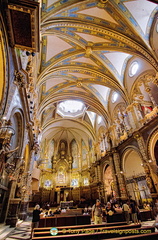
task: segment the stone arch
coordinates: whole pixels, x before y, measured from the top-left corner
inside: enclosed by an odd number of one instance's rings
[[[151,171],[152,175],[153,181],[158,192],[157,176],[158,174],[158,128],[157,128],[155,129],[154,129],[152,133],[151,133],[147,143],[148,155],[149,162],[152,172]]]
[[[0,71],[1,75],[0,86],[0,115],[3,115],[5,111],[7,98],[8,92],[7,87],[8,89],[9,77],[9,64],[8,66],[9,60],[7,46],[7,42],[6,35],[3,24],[1,17],[0,18]]]
[[[126,183],[127,188],[128,196],[136,201],[140,205],[147,201],[151,201],[150,193],[146,180],[146,176],[145,171],[143,165],[143,160],[141,155],[138,149],[137,148],[129,147],[128,149],[127,147],[122,156],[122,168],[124,176]]]
[[[125,171],[124,167],[125,165],[125,161],[126,159],[132,151],[135,152],[141,161],[140,164],[142,164],[142,167],[144,163],[143,158],[138,148],[131,145],[132,146],[129,146],[125,148],[123,153],[121,157],[122,161],[121,159],[121,169],[124,173]]]
[[[15,130],[15,134],[12,139],[11,144],[12,145],[11,148],[13,149],[18,146],[19,147],[18,151],[18,155],[21,156],[22,154],[23,145],[24,131],[24,123],[23,114],[21,110],[19,109],[13,109],[11,113],[11,117],[10,118],[12,125],[13,129]]]
[[[155,79],[154,78],[156,74],[156,71],[152,69],[153,70],[147,70],[141,73],[137,78],[133,84],[131,88],[130,94],[130,98],[134,101],[136,100],[141,103],[146,104],[150,106],[151,104],[151,100],[148,96],[148,99],[145,99],[144,96],[147,95],[146,90],[145,92],[145,87],[142,87],[144,83],[145,86],[147,86],[149,82],[151,85],[151,79]],[[139,96],[139,99],[136,99],[136,96]]]
[[[27,169],[29,165],[30,155],[30,149],[29,144],[26,144],[24,152],[24,170],[27,171],[30,169]]]
[[[157,155],[157,159],[156,157],[155,150],[155,146],[158,145],[158,129],[155,129],[152,134],[151,134],[149,139],[148,142],[148,154],[150,159],[156,163],[154,164],[157,164],[158,166],[158,152]]]
[[[119,117],[119,113],[122,113],[124,110],[125,112],[125,110],[127,106],[125,102],[121,102],[117,104],[114,109],[113,112],[112,118],[115,119],[119,119],[120,115]]]

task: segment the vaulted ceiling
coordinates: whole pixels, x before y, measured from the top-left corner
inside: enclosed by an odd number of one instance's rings
[[[38,82],[38,86],[40,95],[39,108],[39,118],[41,122],[41,127],[43,131],[43,138],[51,139],[53,138],[57,141],[64,139],[70,142],[73,138],[79,141],[83,138],[88,144],[88,139],[95,140],[99,126],[103,126],[107,128],[112,124],[113,118],[113,111],[116,103],[112,104],[111,100],[113,92],[117,92],[119,96],[118,101],[123,102],[127,105],[132,102],[132,96],[131,92],[132,86],[138,75],[130,78],[128,70],[132,61],[139,61],[141,72],[148,70],[153,71],[158,70],[157,62],[158,52],[156,45],[151,36],[154,34],[153,25],[154,17],[158,9],[157,4],[146,0],[59,0],[44,0],[41,4],[41,47]],[[81,101],[84,105],[81,113],[76,115],[77,107],[73,101],[73,111],[64,110],[70,113],[66,116],[59,113],[60,106],[58,104],[65,100],[76,100]],[[99,119],[102,119],[99,123]]]

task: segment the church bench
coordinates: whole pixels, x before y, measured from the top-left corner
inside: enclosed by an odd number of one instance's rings
[[[62,233],[65,232],[65,235],[67,230],[67,234],[69,234],[69,232],[73,232],[71,233],[78,231],[76,232],[82,233],[84,231],[92,231],[94,230],[100,232],[102,230],[113,230],[114,228],[117,229],[127,229],[140,228],[141,226],[141,224],[128,225],[126,224],[127,225],[116,226],[94,225],[90,225],[86,227],[83,225],[82,227],[76,226],[76,229],[74,226],[64,227],[58,227],[58,235],[60,234],[64,234]],[[50,235],[50,229],[52,228],[44,228],[46,229],[40,228],[35,228],[33,232],[34,232],[34,236],[38,236],[42,235],[47,236],[45,235]]]
[[[108,238],[116,238],[121,237],[124,239],[127,235],[131,235],[134,236],[137,234],[142,234],[155,232],[155,227],[151,227],[135,228],[135,225],[133,229],[131,224],[131,227],[122,229],[118,228],[110,228],[112,229],[106,228],[95,231],[97,229],[84,229],[80,231],[77,230],[75,233],[69,233],[66,235],[61,233],[59,236],[60,232],[55,236],[51,236],[50,231],[47,237],[47,233],[45,231],[45,235],[42,236],[42,233],[35,234],[32,239],[34,240],[38,240],[43,239],[43,240],[52,239],[56,240],[59,239],[65,239],[76,240],[76,238],[79,239],[85,239],[89,240],[93,239],[97,240],[98,239],[104,239],[106,236],[106,240]]]
[[[58,229],[67,229],[71,228],[71,229],[75,228],[73,229],[88,228],[92,228],[103,227],[118,226],[127,225],[127,222],[113,222],[111,223],[95,224],[80,225],[66,226],[59,226]],[[49,227],[44,227],[34,228],[34,229],[36,232],[41,231],[49,231],[51,227],[54,227],[54,225],[53,225]],[[141,226],[141,224],[138,224],[137,227]]]
[[[136,232],[138,229],[133,229],[134,230],[135,230],[134,233],[128,233],[129,234],[128,237],[126,232],[126,234],[115,233],[96,233],[88,232],[90,233],[77,234],[61,235],[51,236],[33,237],[32,240],[42,240],[40,239],[47,240],[51,239],[58,240],[62,240],[62,239],[66,240],[70,239],[69,240],[83,239],[90,240],[94,239],[95,240],[107,239],[109,240],[114,238],[116,240],[127,240],[136,239],[134,240],[141,239],[149,239],[149,238],[153,240],[157,239],[158,235],[157,231],[155,234],[155,228],[153,227],[147,227],[145,228],[141,228],[141,230],[146,231],[150,231],[150,233],[146,234],[147,233],[136,234]],[[128,230],[132,230],[132,229],[128,229]]]
[[[149,240],[149,239],[153,240],[157,240],[158,238],[158,232],[151,232],[153,233],[143,234],[133,235],[131,236],[123,237],[123,240]],[[117,240],[122,240],[121,237],[121,236],[117,238],[114,239]],[[111,238],[106,239],[108,238],[104,239],[101,240],[111,240]]]

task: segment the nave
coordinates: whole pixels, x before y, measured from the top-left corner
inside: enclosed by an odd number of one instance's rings
[[[98,199],[104,206],[112,199],[121,204],[125,201],[133,200],[141,210],[143,216],[148,210],[153,212],[153,221],[157,214],[158,190],[158,66],[158,1],[144,0],[0,0],[0,224],[14,228],[19,221],[26,221],[30,210],[38,204],[43,208],[48,204],[55,208],[71,202],[75,211],[81,213],[79,207],[86,203],[90,207]]]

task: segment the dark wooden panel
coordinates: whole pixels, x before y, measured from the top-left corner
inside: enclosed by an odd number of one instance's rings
[[[14,40],[16,45],[20,45],[25,46],[31,48],[32,48],[32,44],[31,27],[31,17],[29,13],[27,13],[19,11],[14,10],[10,10],[11,14],[12,26],[13,26]]]
[[[44,227],[59,226],[57,227],[62,226],[68,226],[81,225],[90,224],[90,216],[88,215],[82,216],[84,215],[69,216],[55,215],[57,216],[43,218],[41,219],[40,220],[39,226],[40,228]]]
[[[10,0],[8,4],[8,6],[6,10],[6,14],[8,27],[8,33],[10,46],[19,48],[23,50],[25,49],[29,51],[33,51],[35,52],[39,51],[39,3],[34,1],[16,0]]]

